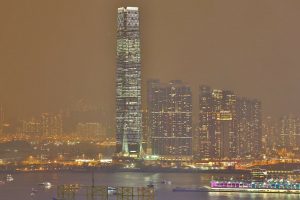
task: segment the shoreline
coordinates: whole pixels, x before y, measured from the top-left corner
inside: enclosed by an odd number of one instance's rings
[[[91,168],[85,169],[82,168],[78,169],[66,169],[46,170],[30,170],[26,171],[22,170],[1,170],[0,172],[1,174],[8,173],[41,173],[58,172],[62,172],[83,173],[90,173],[94,172],[98,173],[125,173],[129,172],[140,173],[187,173],[208,174],[249,174],[251,173],[247,170],[231,170],[233,169],[227,170],[203,170],[175,169],[103,169]]]

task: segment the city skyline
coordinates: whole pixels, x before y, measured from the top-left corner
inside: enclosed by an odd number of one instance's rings
[[[139,6],[143,12],[141,29],[143,49],[142,53],[144,70],[143,75],[143,88],[149,78],[158,78],[164,81],[169,80],[180,79],[189,83],[194,94],[200,85],[206,84],[216,88],[235,90],[238,95],[260,99],[264,108],[263,114],[278,117],[292,112],[299,114],[299,95],[295,91],[299,90],[297,66],[299,62],[295,55],[298,42],[294,41],[299,31],[296,26],[292,26],[298,16],[297,9],[300,5],[287,3],[283,4],[278,1],[254,3],[249,2],[245,3],[230,1],[225,4],[221,2],[216,6],[208,1],[198,2],[190,1],[184,5],[179,1],[165,2],[155,1],[151,3],[132,1],[95,2],[87,4],[73,1],[69,12],[66,8],[68,1],[57,4],[48,2],[46,6],[35,0],[30,7],[20,0],[19,4],[4,2],[2,6],[2,20],[6,20],[2,31],[1,66],[2,72],[0,76],[1,84],[1,96],[0,101],[4,106],[5,112],[9,117],[26,116],[51,110],[58,110],[78,99],[85,98],[108,109],[110,119],[114,119],[114,107],[112,103],[114,98],[114,84],[115,36],[114,29],[116,25],[116,21],[113,16],[115,9],[125,5]],[[232,8],[233,3],[239,11]],[[184,14],[178,16],[179,11]],[[39,10],[45,11],[42,15]]]
[[[121,0],[97,1],[67,0],[61,1],[19,0],[13,1],[5,0],[0,3],[0,22],[3,26],[0,32],[0,173],[0,187],[1,199],[83,199],[191,199],[232,198],[243,199],[288,198],[300,194],[300,93],[300,71],[297,67],[300,63],[297,53],[300,44],[297,39],[300,32],[298,21],[300,3],[292,4],[276,0],[222,1],[198,0]]]

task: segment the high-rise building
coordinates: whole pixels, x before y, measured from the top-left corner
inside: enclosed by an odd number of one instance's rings
[[[63,134],[62,133],[63,126],[62,121],[62,116],[61,114],[57,114],[43,113],[41,116],[41,129],[42,135],[47,136]]]
[[[273,156],[275,151],[277,150],[277,146],[279,143],[278,126],[277,127],[278,123],[270,116],[267,116],[267,117],[263,119],[262,128],[262,142],[263,152],[267,153],[266,154],[266,155]]]
[[[164,156],[192,156],[192,95],[191,88],[186,84],[178,80],[169,82],[168,84],[164,84],[157,80],[152,80],[148,82],[148,120],[150,136],[151,138],[152,154]]]
[[[35,136],[37,136],[41,135],[41,125],[40,121],[33,118],[34,119],[32,119],[28,121],[22,121],[22,129],[21,129],[23,134]]]
[[[199,107],[199,128],[197,136],[194,138],[197,140],[195,156],[199,158],[228,159],[248,156],[253,158],[258,157],[261,153],[262,128],[261,125],[261,105],[259,101],[255,100],[251,100],[244,98],[239,98],[231,91],[226,90],[212,89],[208,86],[200,86]]]
[[[149,131],[148,117],[148,113],[147,109],[142,111],[142,134],[143,132],[142,139],[142,146],[144,153],[149,154],[151,154],[151,138],[148,136],[150,136]]]
[[[199,107],[199,134],[197,138],[198,140],[198,152],[195,153],[201,158],[213,158],[218,159],[235,158],[237,155],[237,142],[236,119],[236,96],[233,92],[229,91],[216,89],[212,89],[208,86],[200,86]]]
[[[196,131],[195,140],[196,152],[194,152],[194,155],[196,155],[200,158],[211,158],[212,156],[213,149],[215,149],[209,144],[214,144],[213,136],[214,134],[214,129],[215,121],[214,123],[215,116],[213,119],[213,112],[212,91],[210,87],[208,86],[204,86],[204,85],[199,88],[200,93],[199,100],[199,127],[198,134]]]
[[[238,155],[243,158],[247,157],[250,158],[259,158],[262,153],[262,128],[261,109],[261,105],[260,101],[246,98],[238,98],[237,105],[237,111],[238,133]]]
[[[286,116],[281,117],[280,122],[280,135],[279,146],[282,148],[293,149],[298,147],[299,145],[300,136],[299,129],[299,118],[291,114]]]
[[[139,11],[137,7],[131,7],[123,8],[118,8],[117,42],[117,58],[116,81],[116,152],[125,155],[139,155],[142,150],[142,121],[141,98],[141,61],[140,42],[139,19]]]

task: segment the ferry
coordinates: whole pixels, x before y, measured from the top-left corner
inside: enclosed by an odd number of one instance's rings
[[[268,179],[264,181],[236,181],[232,180],[228,181],[219,181],[215,180],[211,181],[210,187],[210,191],[225,192],[243,192],[264,193],[291,193],[300,194],[300,183],[298,182],[294,182],[287,180],[280,179],[273,180],[275,179]]]
[[[34,188],[32,188],[30,195],[31,196],[33,196],[39,191]]]
[[[12,182],[14,179],[11,174],[7,174],[6,179],[7,182]]]
[[[117,192],[117,188],[109,186],[107,189],[108,195],[115,195]]]
[[[267,179],[266,176],[267,175],[263,170],[259,171],[260,170],[254,169],[252,179],[246,180],[235,180],[232,178],[228,180],[213,180],[210,182],[210,186],[201,187],[197,188],[180,188],[178,187],[173,189],[174,192],[236,192],[259,193],[283,193],[300,194],[300,182],[292,180],[284,179],[272,179],[274,178]]]
[[[300,194],[300,183],[287,181],[278,180],[274,180],[270,179],[270,180],[262,182],[240,181],[236,181],[232,180],[228,181],[215,181],[217,180],[211,181],[211,182],[210,186],[206,186],[197,188],[189,188],[177,187],[173,189],[173,192],[236,192],[259,193],[283,193]]]
[[[170,184],[168,185],[172,184],[172,182],[164,179],[163,180],[162,179],[160,183],[163,184]]]
[[[38,184],[46,189],[50,189],[52,186],[53,185],[49,182],[43,182]]]
[[[153,182],[151,180],[147,185],[148,188],[153,188],[155,186]]]

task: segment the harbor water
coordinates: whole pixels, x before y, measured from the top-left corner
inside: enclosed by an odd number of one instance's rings
[[[288,199],[293,200],[300,199],[300,195],[296,194],[279,194],[275,193],[270,194],[266,193],[265,194],[226,192],[212,192],[208,193],[204,192],[173,192],[172,189],[176,187],[184,187],[189,188],[209,185],[211,178],[213,174],[181,173],[148,173],[130,172],[104,173],[96,172],[94,175],[94,181],[95,185],[121,186],[138,187],[146,186],[150,183],[153,183],[155,190],[155,200],[220,200],[261,200]],[[52,200],[56,195],[56,185],[69,184],[92,185],[92,174],[83,172],[43,172],[41,173],[17,173],[11,174],[14,180],[0,184],[0,200]],[[52,188],[48,189],[41,187],[38,183],[49,182],[54,186]],[[78,195],[75,199],[78,200],[85,200],[85,196]],[[2,173],[0,176],[0,181],[6,178],[7,174]]]

